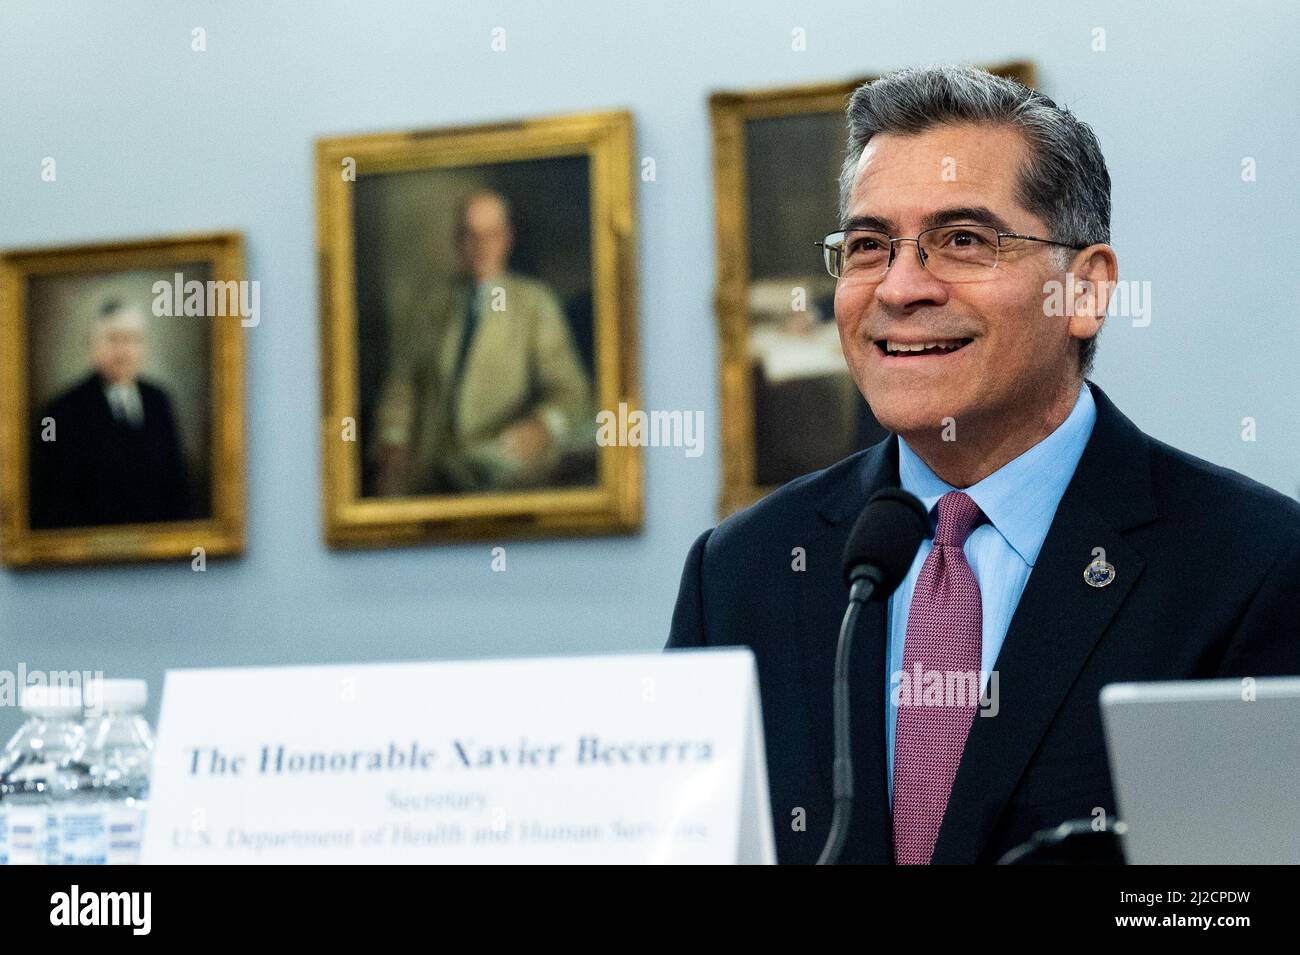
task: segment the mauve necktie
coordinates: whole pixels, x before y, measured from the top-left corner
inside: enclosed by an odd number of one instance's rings
[[[982,643],[982,608],[979,586],[962,550],[965,540],[984,516],[976,503],[961,491],[951,491],[940,497],[934,545],[923,564],[911,600],[904,645],[903,674],[897,715],[893,786],[894,853],[897,864],[929,864],[963,750],[979,700],[946,697],[939,706],[923,696],[926,684],[916,679],[936,672],[944,687],[952,686],[951,674],[980,674]]]

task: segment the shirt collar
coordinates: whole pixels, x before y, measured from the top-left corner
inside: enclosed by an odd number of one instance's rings
[[[1096,406],[1088,384],[1084,382],[1072,411],[1055,431],[1011,461],[964,491],[973,499],[992,525],[1028,566],[1034,566],[1056,510],[1090,437],[1096,417]],[[943,494],[956,489],[937,476],[900,436],[898,440],[900,485],[918,498],[931,513]]]
[[[138,383],[134,380],[123,383],[113,383],[103,379],[103,390],[106,396],[111,399],[116,396],[120,396],[124,399],[129,399],[133,396],[139,394]]]

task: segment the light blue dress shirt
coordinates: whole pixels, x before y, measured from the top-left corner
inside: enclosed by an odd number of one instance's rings
[[[963,489],[980,508],[988,520],[973,530],[962,548],[980,588],[982,608],[982,653],[983,689],[987,688],[988,673],[992,671],[1011,619],[1046,536],[1056,510],[1092,432],[1096,416],[1095,402],[1085,381],[1070,415],[1049,436],[971,487]],[[901,487],[918,497],[931,515],[930,537],[923,541],[906,577],[888,601],[886,680],[888,784],[891,806],[897,714],[894,674],[902,670],[907,623],[913,592],[925,559],[932,550],[939,498],[955,488],[938,478],[900,436],[899,441],[899,470]]]

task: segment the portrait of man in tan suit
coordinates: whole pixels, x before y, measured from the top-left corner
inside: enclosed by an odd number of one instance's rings
[[[590,381],[558,298],[543,282],[508,271],[514,235],[509,202],[497,191],[478,189],[463,199],[456,218],[455,246],[460,272],[454,281],[421,293],[400,323],[402,337],[393,344],[376,411],[377,434],[373,446],[378,496],[469,493],[545,487],[557,483],[582,483],[582,461],[590,461],[590,481],[594,481],[594,416]]]

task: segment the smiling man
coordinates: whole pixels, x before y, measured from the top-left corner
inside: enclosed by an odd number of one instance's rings
[[[857,89],[848,107],[848,150],[841,181],[841,228],[822,241],[826,267],[837,280],[835,313],[849,370],[890,438],[825,470],[800,478],[697,538],[686,561],[668,647],[750,646],[758,661],[778,858],[784,862],[813,862],[825,841],[831,817],[832,678],[838,627],[847,598],[839,561],[852,523],[875,490],[902,485],[928,507],[932,532],[890,600],[869,604],[860,619],[852,664],[851,692],[856,802],[843,861],[905,864],[994,862],[1037,831],[1070,819],[1115,820],[1097,694],[1114,681],[1300,674],[1300,504],[1242,476],[1192,457],[1143,434],[1087,377],[1119,268],[1109,235],[1110,179],[1097,139],[1088,126],[1038,92],[969,67],[902,70]],[[986,690],[989,706],[972,697],[929,692],[969,680]]]

